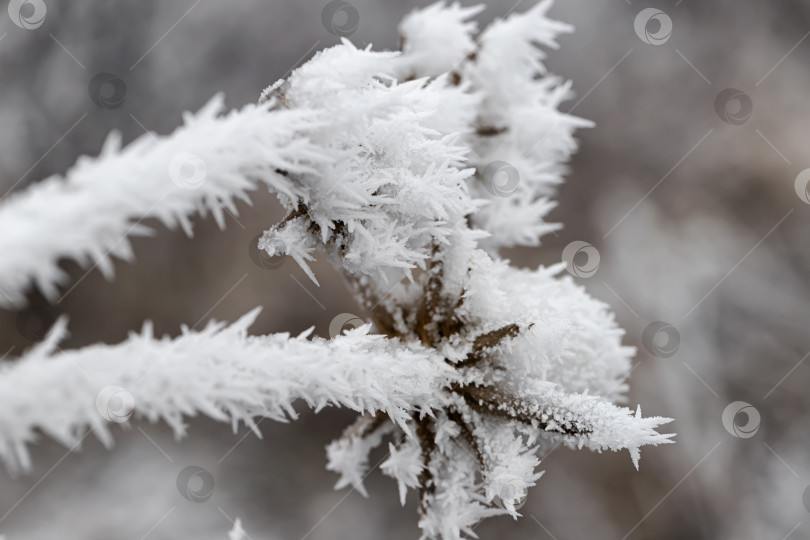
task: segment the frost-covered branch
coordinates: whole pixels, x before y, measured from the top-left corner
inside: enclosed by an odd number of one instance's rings
[[[128,237],[151,233],[142,221],[153,218],[172,228],[178,225],[191,235],[190,215],[210,211],[219,225],[224,227],[224,209],[236,214],[235,197],[247,201],[247,192],[262,182],[277,192],[295,196],[301,191],[278,171],[305,172],[326,158],[306,137],[306,130],[320,123],[315,113],[300,108],[293,111],[269,111],[271,105],[251,106],[222,116],[223,99],[218,95],[196,114],[186,114],[184,126],[165,138],[147,133],[122,149],[119,134],[110,134],[98,158],[83,157],[64,177],[54,176],[10,196],[0,204],[0,305],[20,305],[24,300],[24,292],[32,281],[51,299],[58,298],[58,286],[66,278],[58,265],[59,259],[72,259],[85,266],[95,264],[108,277],[112,275],[112,256],[130,260],[133,256]]]
[[[615,451],[628,449],[634,464],[638,468],[640,447],[649,444],[653,445],[670,442],[671,435],[658,434],[655,429],[670,420],[657,417],[641,418],[640,406],[634,415],[629,409],[619,407],[601,398],[584,394],[567,394],[550,385],[545,388],[539,385],[516,392],[509,392],[496,388],[481,387],[473,385],[459,386],[453,385],[453,390],[463,396],[470,409],[483,414],[503,417],[525,423],[563,441],[570,446],[598,451],[608,450]]]
[[[558,224],[545,223],[546,216],[556,205],[551,199],[566,170],[565,164],[577,147],[573,134],[576,129],[593,126],[591,122],[560,111],[561,104],[572,96],[570,83],[548,73],[543,61],[546,56],[544,48],[558,48],[557,37],[574,29],[569,25],[549,19],[546,15],[553,1],[543,0],[525,13],[513,13],[506,19],[496,21],[476,37],[477,26],[468,19],[477,13],[476,9],[438,3],[408,15],[399,27],[404,41],[400,72],[404,76],[434,76],[443,71],[450,71],[456,83],[481,97],[467,142],[471,147],[470,162],[477,170],[470,187],[473,196],[487,200],[487,204],[472,216],[473,224],[491,234],[481,245],[491,250],[517,245],[538,245],[540,237],[559,228]]]
[[[13,468],[30,466],[26,445],[36,440],[38,430],[68,446],[75,444],[89,427],[107,446],[113,442],[107,425],[134,417],[167,422],[179,437],[185,432],[184,417],[200,414],[235,425],[243,421],[258,433],[253,418],[260,417],[282,420],[297,417],[292,403],[300,399],[316,411],[329,405],[347,407],[360,412],[380,412],[401,425],[412,412],[435,398],[436,388],[442,387],[452,371],[423,346],[397,344],[379,335],[370,335],[368,326],[359,327],[333,340],[307,339],[307,333],[294,338],[285,333],[251,338],[246,331],[259,312],[255,310],[229,326],[213,323],[199,332],[186,329],[176,338],[154,338],[150,324],[119,345],[96,345],[73,351],[59,351],[58,344],[65,331],[63,319],[48,338],[17,361],[0,364],[0,456]]]
[[[265,91],[262,99],[274,99],[286,107],[320,111],[330,122],[329,127],[312,133],[310,138],[332,158],[315,172],[291,175],[296,184],[309,195],[309,200],[281,195],[281,201],[293,213],[305,202],[306,212],[266,232],[259,245],[271,255],[288,252],[315,279],[305,262],[316,247],[329,251],[346,271],[386,281],[389,274],[399,276],[423,265],[430,256],[431,243],[448,243],[458,223],[481,205],[467,193],[467,181],[474,172],[465,166],[466,149],[460,137],[470,129],[478,96],[450,83],[447,76],[399,82],[395,76],[399,58],[396,54],[357,49],[347,41],[320,53],[284,81],[279,81]]]
[[[188,215],[208,208],[221,223],[221,209],[261,181],[276,193],[289,214],[264,232],[258,246],[271,255],[287,253],[317,282],[308,262],[323,251],[342,274],[381,335],[363,327],[329,341],[285,335],[248,337],[251,314],[231,326],[215,325],[171,339],[154,339],[149,328],[118,345],[57,351],[62,326],[40,346],[0,370],[0,454],[12,467],[29,465],[27,446],[41,430],[69,446],[89,427],[109,445],[108,423],[135,417],[168,422],[181,436],[184,416],[200,413],[231,423],[294,417],[293,401],[300,398],[316,410],[328,405],[349,407],[362,414],[328,449],[328,468],[340,474],[338,487],[352,485],[362,493],[371,450],[387,442],[390,453],[380,470],[397,481],[402,501],[410,488],[418,491],[422,537],[452,540],[471,535],[479,520],[498,514],[518,515],[520,497],[540,478],[540,454],[556,443],[599,451],[627,450],[638,467],[640,447],[673,442],[656,430],[670,420],[623,408],[634,348],[622,345],[623,334],[608,307],[561,273],[563,265],[520,271],[499,256],[501,247],[536,244],[552,227],[544,222],[575,145],[574,130],[591,124],[558,110],[571,95],[570,84],[546,72],[544,54],[570,26],[546,18],[551,1],[545,0],[524,14],[513,14],[478,33],[472,18],[481,9],[439,3],[413,13],[401,23],[402,51],[397,53],[359,49],[347,41],[324,51],[264,91],[258,105],[221,118],[217,102],[207,107],[175,134],[155,141],[144,137],[122,151],[112,142],[97,160],[84,160],[63,179],[49,179],[0,205],[0,229],[13,231],[0,239],[0,288],[17,300],[30,278],[52,296],[59,279],[58,258],[91,259],[109,271],[107,254],[130,255],[126,235],[143,232],[139,219],[150,216],[188,229]],[[171,179],[198,178],[188,164],[202,165],[203,181],[179,189]]]

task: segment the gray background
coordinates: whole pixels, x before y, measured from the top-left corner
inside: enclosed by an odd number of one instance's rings
[[[559,0],[551,14],[578,27],[548,59],[551,70],[573,80],[578,97],[562,107],[598,123],[580,134],[581,146],[551,217],[567,226],[540,248],[509,253],[517,265],[556,263],[568,242],[583,239],[598,248],[602,262],[595,276],[582,281],[594,295],[610,303],[639,351],[631,380],[630,404],[641,403],[644,414],[672,416],[678,444],[642,451],[641,472],[635,472],[626,453],[602,455],[558,449],[543,462],[546,474],[529,494],[521,521],[497,517],[476,529],[481,538],[627,538],[784,539],[810,537],[805,491],[810,481],[808,418],[808,285],[810,208],[794,192],[794,179],[810,162],[805,156],[808,126],[810,3],[797,1],[676,1],[667,2]],[[221,90],[232,107],[255,101],[261,90],[319,49],[338,42],[320,22],[324,2],[149,0],[48,2],[45,24],[34,30],[21,30],[0,10],[0,185],[4,193],[66,169],[82,154],[96,154],[107,132],[117,128],[128,142],[148,130],[166,134],[179,124],[181,111],[196,109]],[[224,538],[232,517],[241,516],[252,539],[417,538],[415,499],[400,509],[393,481],[376,473],[368,477],[369,500],[352,491],[332,491],[336,477],[325,470],[324,445],[337,436],[354,415],[329,409],[287,425],[262,422],[263,439],[203,420],[192,420],[188,438],[175,442],[166,426],[137,423],[128,431],[116,430],[117,448],[109,453],[90,435],[77,454],[44,439],[34,450],[35,470],[17,479],[0,470],[0,534],[17,538]],[[55,307],[32,293],[32,310],[0,313],[0,353],[14,357],[35,341],[58,313],[70,315],[72,336],[65,346],[118,341],[148,318],[159,332],[177,334],[180,324],[206,319],[233,320],[257,304],[265,307],[254,332],[300,331],[312,325],[324,336],[334,315],[359,310],[324,260],[314,266],[322,286],[317,289],[290,260],[273,271],[257,267],[248,255],[252,238],[280,218],[280,209],[270,194],[259,193],[222,232],[212,222],[197,220],[194,239],[156,225],[157,238],[135,240],[136,264],[117,263],[115,281],[66,263],[75,288]],[[398,46],[397,21],[420,1],[351,0],[361,19],[352,41],[384,49]],[[673,36],[661,46],[646,44],[634,32],[634,16],[649,5],[662,9],[673,19]],[[180,469],[193,464],[209,470],[217,483],[211,499],[193,504],[180,496],[174,482]],[[89,98],[88,83],[99,72],[113,72],[124,79],[128,93],[121,108],[102,110]],[[758,432],[748,439],[733,437],[720,421],[724,409],[733,401],[746,401],[762,414]],[[644,328],[660,319],[679,330],[679,348],[671,358],[656,357],[640,343]],[[741,125],[724,123],[715,110],[716,96],[727,87],[739,89],[752,99],[753,114]],[[483,22],[511,11],[514,2],[496,0],[478,18]]]

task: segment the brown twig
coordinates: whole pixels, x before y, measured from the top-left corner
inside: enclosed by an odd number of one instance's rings
[[[430,465],[433,453],[436,448],[435,435],[431,426],[432,420],[428,417],[415,417],[414,419],[417,425],[416,433],[419,440],[422,451],[422,455],[423,467],[419,478],[420,492],[419,496],[420,506],[420,510],[424,515],[427,511],[427,496],[435,493],[435,486],[430,468]]]
[[[458,368],[465,368],[474,366],[483,360],[492,348],[500,344],[503,340],[517,336],[520,331],[520,327],[516,324],[512,323],[496,330],[491,331],[476,337],[473,344],[472,350],[465,359],[454,365]]]
[[[438,340],[436,335],[436,327],[435,323],[440,307],[443,285],[443,269],[442,262],[438,260],[439,246],[434,244],[427,268],[428,277],[422,300],[416,315],[415,330],[422,343],[428,346],[434,346]]]
[[[372,288],[363,283],[362,279],[356,275],[346,271],[341,272],[350,289],[359,300],[361,305],[368,313],[376,328],[390,338],[394,338],[401,339],[405,337],[396,327],[396,320],[394,314],[385,306],[383,301]]]
[[[491,137],[499,135],[504,133],[508,131],[508,127],[486,126],[479,126],[476,130],[476,135],[484,137]]]

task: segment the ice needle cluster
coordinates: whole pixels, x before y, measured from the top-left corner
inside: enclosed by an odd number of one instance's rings
[[[235,211],[233,201],[261,185],[276,193],[289,214],[263,234],[258,245],[270,255],[289,254],[317,282],[308,264],[320,251],[340,270],[367,314],[369,324],[329,340],[301,335],[248,336],[254,312],[230,326],[213,323],[202,331],[185,330],[178,338],[155,338],[149,327],[120,344],[63,351],[57,347],[65,329],[61,321],[44,343],[0,367],[0,455],[11,469],[30,467],[28,448],[40,431],[72,447],[91,429],[104,443],[111,443],[109,423],[134,419],[165,420],[182,436],[185,416],[201,413],[220,420],[253,426],[256,417],[294,418],[293,401],[302,400],[312,407],[341,406],[357,410],[359,417],[328,449],[328,468],[341,475],[337,487],[352,486],[363,494],[370,452],[382,444],[389,451],[380,471],[396,480],[403,503],[410,489],[417,494],[423,538],[456,539],[471,536],[480,519],[500,514],[516,516],[528,489],[538,481],[541,455],[558,444],[601,452],[627,450],[637,467],[640,447],[672,441],[655,430],[666,421],[621,406],[633,355],[607,306],[591,297],[569,277],[561,277],[562,265],[532,270],[517,269],[501,256],[502,247],[535,245],[556,226],[545,221],[575,145],[574,130],[591,124],[558,110],[571,93],[569,83],[546,72],[543,55],[570,26],[546,18],[551,2],[545,1],[526,12],[498,20],[479,33],[473,18],[481,8],[438,3],[410,14],[400,25],[401,52],[378,52],[346,42],[325,50],[263,92],[258,104],[222,116],[218,98],[167,137],[145,136],[122,149],[114,135],[98,158],[83,158],[67,175],[46,180],[0,203],[0,302],[20,306],[31,281],[53,299],[64,279],[56,263],[66,257],[111,271],[110,256],[131,257],[127,235],[147,233],[140,220],[149,216],[190,231],[189,215],[210,210],[221,224],[223,207]],[[132,400],[122,419],[120,406],[99,410],[108,389],[123,389]]]

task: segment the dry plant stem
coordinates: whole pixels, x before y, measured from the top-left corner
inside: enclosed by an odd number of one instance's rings
[[[394,314],[384,304],[384,298],[379,298],[376,292],[362,282],[361,278],[351,273],[341,270],[341,274],[347,286],[361,305],[367,312],[376,328],[390,338],[399,339],[404,339],[405,337],[396,327]],[[407,308],[398,306],[396,308],[402,310],[403,316],[407,315]]]
[[[434,244],[432,251],[432,256],[428,264],[427,271],[428,277],[422,302],[417,312],[415,330],[423,344],[433,347],[442,340],[459,333],[463,330],[464,324],[456,315],[458,308],[463,304],[464,296],[464,290],[457,299],[444,294],[444,263],[440,256],[441,252],[439,246]]]
[[[441,298],[443,287],[443,265],[438,259],[439,252],[439,246],[433,245],[432,256],[427,267],[428,278],[421,304],[417,312],[415,330],[423,344],[433,347],[438,341],[438,332],[435,324],[440,307]]]
[[[298,218],[305,217],[307,216],[307,207],[303,202],[299,202],[298,206],[284,217],[281,221],[275,224],[270,230],[278,230],[284,227],[288,223]],[[278,170],[276,171],[285,176],[291,176],[285,171]]]
[[[478,336],[474,341],[472,350],[463,361],[456,364],[457,368],[465,368],[474,366],[483,360],[491,349],[499,344],[505,339],[517,336],[521,330],[517,324],[511,323],[511,324]]]
[[[432,474],[429,467],[432,456],[437,447],[435,441],[435,434],[432,427],[432,420],[428,417],[421,417],[415,416],[414,420],[417,426],[416,433],[419,440],[422,452],[423,467],[419,477],[420,493],[419,491],[420,510],[423,515],[427,512],[427,503],[426,498],[435,492],[435,486],[433,482]]]
[[[478,136],[485,137],[492,137],[503,134],[509,130],[505,127],[487,126],[481,126],[477,128],[476,133]]]

